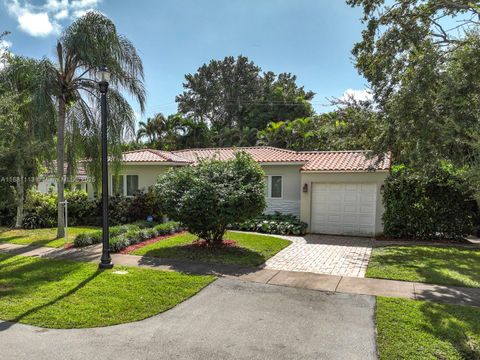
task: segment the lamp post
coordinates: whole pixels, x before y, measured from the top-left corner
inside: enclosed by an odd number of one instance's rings
[[[110,74],[107,68],[104,66],[99,69],[98,74],[99,77],[98,82],[99,88],[101,95],[101,133],[102,165],[102,254],[99,266],[100,269],[109,269],[113,267],[109,250],[109,230],[108,207],[108,156],[107,149],[108,151],[107,142],[107,102],[106,98],[110,79]]]

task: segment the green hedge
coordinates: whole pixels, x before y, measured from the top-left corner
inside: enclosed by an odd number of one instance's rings
[[[144,226],[145,220],[148,216],[152,216],[155,221],[160,221],[162,216],[159,210],[159,206],[154,193],[150,190],[146,192],[140,192],[132,197],[110,197],[109,202],[109,216],[111,225],[117,225],[133,223],[138,221],[140,225]],[[57,222],[57,197],[55,192],[44,194],[32,189],[27,195],[25,205],[25,211],[23,227],[29,229],[55,227]],[[65,190],[65,197],[68,202],[68,217],[69,225],[74,226],[101,226],[102,201],[96,199],[89,199],[86,191],[73,191]],[[14,220],[12,217],[15,213],[15,206],[13,201],[10,201],[10,209],[0,207],[0,217],[3,213],[12,214],[9,219],[4,220],[0,218],[2,222],[11,224]]]
[[[265,233],[283,235],[301,235],[306,234],[307,224],[299,220],[296,216],[288,214],[282,214],[278,212],[269,215],[265,214],[255,218],[255,219],[238,224],[231,225],[232,229]]]
[[[391,175],[386,179],[383,199],[385,207],[384,219],[384,232],[386,236],[401,238],[430,239],[459,239],[472,233],[475,215],[474,204],[474,189],[461,173],[448,167],[440,167],[428,173],[421,173],[402,167],[397,167],[392,170]]]
[[[109,243],[111,252],[117,252],[129,246],[155,237],[174,233],[180,231],[181,228],[178,222],[168,222],[161,224],[151,224],[151,228],[143,227],[143,228],[136,224],[125,225],[110,227],[110,239]],[[82,247],[100,243],[102,240],[102,230],[98,230],[93,232],[79,234],[74,241],[74,247]],[[146,223],[142,223],[142,227],[146,225]]]
[[[126,232],[118,236],[110,238],[110,252],[118,252],[131,245],[163,235],[172,234],[181,230],[180,224],[177,222],[167,222],[162,224],[155,226],[151,228],[141,229],[133,229]]]
[[[82,247],[91,245],[99,243],[102,241],[102,230],[97,230],[92,232],[86,233],[82,233],[77,236],[74,241],[74,247]],[[132,224],[130,225],[123,225],[110,227],[109,230],[110,238],[113,238],[123,234],[129,231],[133,231],[141,229],[136,225]]]

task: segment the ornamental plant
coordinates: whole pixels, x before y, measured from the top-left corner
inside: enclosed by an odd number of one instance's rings
[[[218,246],[222,244],[223,237],[229,224],[243,222],[254,218],[262,213],[265,207],[265,194],[264,173],[260,166],[245,152],[237,152],[232,160],[224,161],[213,159],[200,161],[198,165],[173,169],[159,178],[156,187],[156,193],[163,212],[171,219],[182,223],[194,234],[205,241],[208,246]]]

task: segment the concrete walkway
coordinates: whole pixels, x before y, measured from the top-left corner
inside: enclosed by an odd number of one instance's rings
[[[128,255],[113,254],[112,258],[115,265],[140,267],[168,271],[177,271],[195,274],[211,274],[242,281],[304,289],[317,290],[332,293],[337,293],[397,297],[480,307],[480,289],[436,285],[413,282],[329,275],[306,272],[288,271],[237,266],[233,265],[212,264]],[[35,247],[3,243],[0,247],[0,253],[7,253],[15,255],[41,257],[57,259],[68,259],[78,261],[99,262],[102,247],[96,246],[79,249],[59,249],[44,247]]]

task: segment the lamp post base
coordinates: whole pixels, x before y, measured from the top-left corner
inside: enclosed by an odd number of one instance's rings
[[[113,263],[109,262],[100,262],[99,265],[99,269],[112,269],[113,267]]]

